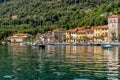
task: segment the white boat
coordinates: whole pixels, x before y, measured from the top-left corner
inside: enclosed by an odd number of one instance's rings
[[[106,44],[101,46],[103,47],[101,48],[112,48],[114,47],[110,44]]]
[[[37,42],[33,42],[32,45],[33,46],[37,45]]]

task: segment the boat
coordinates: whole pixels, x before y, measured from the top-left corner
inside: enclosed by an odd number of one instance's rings
[[[32,46],[36,46],[37,44],[37,42],[33,42],[32,45]]]
[[[106,49],[107,48],[112,48],[114,47],[110,44],[104,44],[106,45],[102,45],[102,48]]]
[[[94,46],[101,46],[101,43],[94,43]]]
[[[40,50],[40,48],[45,49],[45,47],[46,47],[44,43],[37,43],[36,47],[37,46]]]

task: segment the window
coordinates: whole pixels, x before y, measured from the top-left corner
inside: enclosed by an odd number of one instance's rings
[[[109,21],[112,22],[112,20]]]
[[[112,27],[114,27],[114,24],[112,24]]]
[[[114,21],[115,22],[116,22],[115,18]]]

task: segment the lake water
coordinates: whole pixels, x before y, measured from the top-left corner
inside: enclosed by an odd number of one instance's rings
[[[0,80],[120,80],[120,59],[119,54],[120,56],[120,47],[115,47],[111,49],[103,49],[99,46],[51,46],[47,46],[44,51],[44,49],[37,49],[34,47],[28,46],[24,46],[26,45],[21,46],[18,44],[11,44],[7,45],[0,45]]]

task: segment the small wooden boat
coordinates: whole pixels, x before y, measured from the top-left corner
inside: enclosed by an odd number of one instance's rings
[[[104,44],[106,45],[102,45],[102,48],[113,48],[113,46],[109,44]]]

